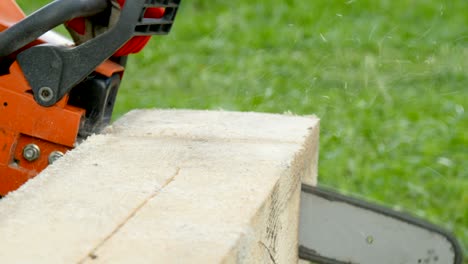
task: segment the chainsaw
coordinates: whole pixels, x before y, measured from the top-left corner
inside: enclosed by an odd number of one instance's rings
[[[101,131],[110,122],[116,97],[125,69],[128,56],[141,51],[153,35],[165,35],[170,32],[179,8],[180,0],[56,0],[26,17],[14,0],[0,0],[0,198],[17,189],[90,135]],[[354,198],[342,195],[332,190],[303,184],[302,185],[298,253],[301,258],[318,263],[452,263],[459,264],[462,260],[461,248],[454,237],[439,227],[414,217]],[[62,23],[71,35],[72,41],[51,31]]]
[[[164,35],[170,32],[179,7],[179,0],[167,0],[163,1],[149,0],[68,0],[54,1],[26,18],[14,0],[0,0],[0,7],[0,184],[0,196],[16,189],[91,134],[97,133],[110,122],[116,96],[124,73],[127,56],[142,50],[152,35]],[[51,32],[51,29],[64,23],[74,41],[70,41]]]

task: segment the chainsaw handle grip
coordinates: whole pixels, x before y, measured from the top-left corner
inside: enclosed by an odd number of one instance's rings
[[[0,57],[5,57],[19,50],[35,40],[45,33],[59,25],[74,18],[80,17],[91,16],[99,13],[105,10],[109,4],[109,0],[57,0],[40,9],[6,30],[0,33]]]
[[[181,0],[128,0],[125,4],[116,23],[105,32],[84,43],[74,47],[54,46],[45,44],[32,47],[18,54],[17,61],[33,92],[35,101],[42,106],[49,107],[54,105],[89,75],[103,62],[111,57],[134,36],[165,35],[170,31]],[[163,18],[145,18],[145,13],[148,8],[165,8]]]

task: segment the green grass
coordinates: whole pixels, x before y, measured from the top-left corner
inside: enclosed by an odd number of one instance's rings
[[[468,1],[404,0],[348,0],[338,1],[320,0],[312,1],[298,0],[220,1],[185,0],[172,33],[168,36],[154,39],[146,50],[130,59],[115,111],[117,117],[134,108],[177,108],[218,109],[283,113],[287,111],[302,115],[317,114],[322,120],[320,166],[320,183],[408,211],[441,225],[455,233],[464,246],[465,255],[468,255]],[[31,10],[47,1],[17,1]]]

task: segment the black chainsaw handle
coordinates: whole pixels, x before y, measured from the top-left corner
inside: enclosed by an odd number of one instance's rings
[[[74,18],[90,16],[97,14],[105,10],[109,4],[109,0],[57,0],[40,9],[6,30],[0,33],[0,57],[5,57],[17,51],[35,40],[45,33],[61,24]]]
[[[32,47],[18,54],[17,61],[33,92],[35,101],[42,106],[49,107],[54,105],[89,75],[103,62],[109,58],[134,36],[164,35],[169,34],[181,0],[127,0],[120,14],[118,20],[113,26],[103,33],[80,45],[73,47],[54,46],[45,44]],[[145,18],[144,14],[148,8],[165,8],[163,18]]]

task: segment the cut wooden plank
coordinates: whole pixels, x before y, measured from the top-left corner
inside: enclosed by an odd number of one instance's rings
[[[226,112],[152,110],[132,112],[108,129],[105,135],[93,136],[20,189],[0,201],[0,238],[6,242],[0,249],[0,263],[73,263],[77,262],[108,263],[176,263],[189,261],[193,263],[297,263],[297,238],[300,183],[303,178],[313,182],[316,175],[316,161],[318,130],[317,118],[262,114]]]

